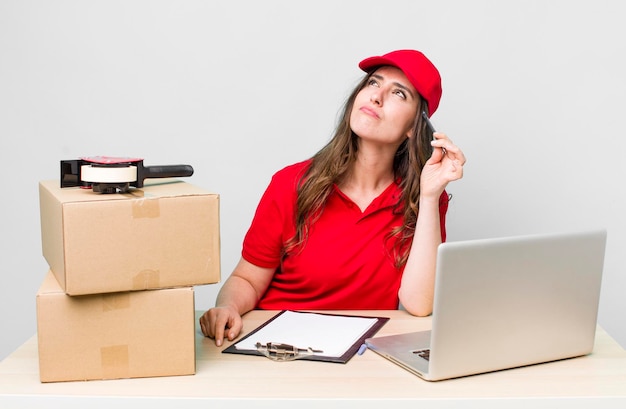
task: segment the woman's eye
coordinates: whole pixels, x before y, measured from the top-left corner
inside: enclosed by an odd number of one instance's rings
[[[400,90],[396,90],[394,93],[403,99],[406,99],[406,95],[404,91]]]
[[[371,86],[378,86],[378,82],[376,80],[372,79],[371,78],[368,82],[368,85]]]

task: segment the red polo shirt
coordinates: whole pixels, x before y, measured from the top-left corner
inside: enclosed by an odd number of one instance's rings
[[[274,277],[257,307],[263,309],[396,309],[398,305],[398,292],[403,268],[396,268],[390,251],[392,244],[386,237],[393,228],[402,225],[402,214],[394,214],[393,207],[401,193],[400,187],[394,182],[362,212],[358,206],[335,186],[319,219],[311,226],[306,244],[301,251],[281,259],[283,244],[295,234],[294,216],[296,207],[297,183],[311,161],[305,161],[284,168],[275,174],[261,199],[250,227],[244,239],[242,255],[249,263],[266,268],[277,268]],[[445,240],[445,219],[448,203],[445,191],[440,201],[440,211],[442,240]]]

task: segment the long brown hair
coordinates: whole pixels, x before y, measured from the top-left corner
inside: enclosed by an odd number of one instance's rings
[[[324,147],[313,156],[311,164],[299,181],[295,219],[296,233],[285,245],[284,256],[306,243],[309,227],[322,213],[324,205],[334,186],[348,173],[356,159],[358,138],[352,131],[350,125],[350,117],[357,94],[366,86],[374,69],[361,80],[345,102],[341,116],[333,137]],[[428,111],[426,101],[420,96],[418,100],[418,107],[411,138],[404,140],[396,152],[393,165],[395,179],[399,180],[402,194],[392,211],[403,215],[403,224],[389,232],[387,239],[397,238],[393,247],[393,257],[397,267],[401,267],[407,260],[419,209],[420,179],[422,168],[432,153],[432,147],[430,143],[430,136],[426,130],[426,125],[421,115],[422,110]]]

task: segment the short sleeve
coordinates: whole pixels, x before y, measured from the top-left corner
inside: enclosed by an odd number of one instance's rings
[[[274,174],[258,205],[250,227],[244,239],[242,253],[243,258],[255,265],[266,268],[279,267],[283,251],[284,243],[292,237],[295,231],[294,219],[297,194],[297,185],[304,169],[309,162],[303,162],[286,167]]]
[[[446,241],[447,236],[446,227],[446,218],[449,202],[449,197],[448,193],[444,190],[440,197],[439,202],[440,225],[441,233],[441,237],[442,243]]]

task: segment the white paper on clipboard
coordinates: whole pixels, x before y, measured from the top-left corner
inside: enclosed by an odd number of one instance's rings
[[[299,348],[310,348],[323,351],[322,355],[328,357],[341,357],[348,351],[375,325],[379,322],[380,318],[290,311],[288,309],[234,345],[237,350],[256,350],[256,342],[263,344],[270,342],[289,344]]]

